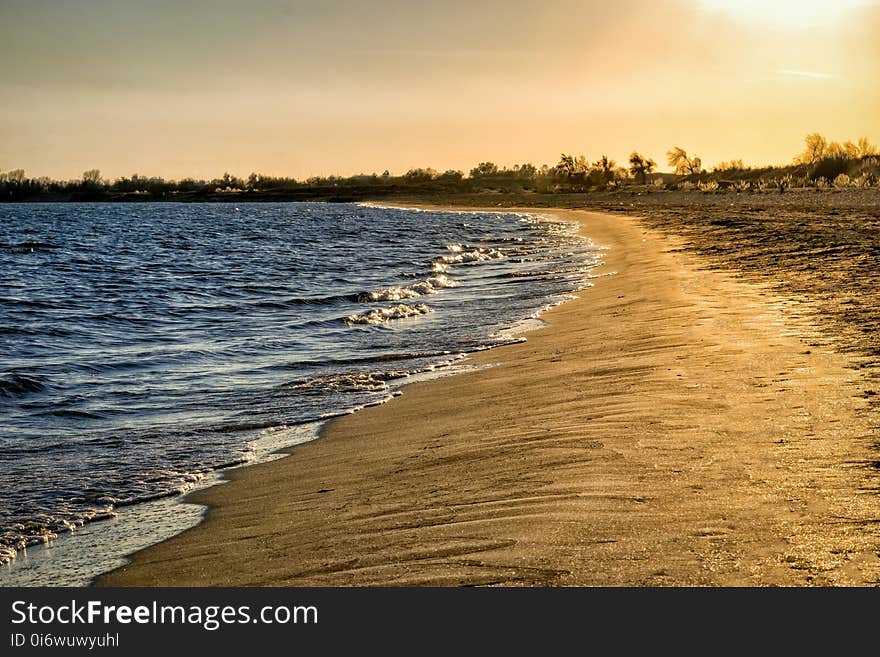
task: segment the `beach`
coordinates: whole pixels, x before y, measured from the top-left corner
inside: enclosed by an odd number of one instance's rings
[[[880,582],[880,525],[877,521],[875,430],[865,376],[853,354],[836,352],[797,296],[721,270],[679,238],[635,216],[554,209],[552,214],[581,223],[581,233],[607,249],[593,286],[543,315],[546,327],[526,334],[527,341],[470,355],[472,371],[408,386],[392,401],[329,421],[318,440],[293,448],[291,457],[229,471],[227,483],[192,494],[191,501],[209,505],[204,522],[187,532],[135,554],[130,564],[96,579],[100,586],[623,585],[866,585]]]

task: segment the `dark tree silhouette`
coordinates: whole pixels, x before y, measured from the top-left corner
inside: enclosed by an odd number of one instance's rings
[[[630,165],[629,169],[632,175],[642,184],[646,184],[648,176],[654,171],[656,164],[653,160],[634,151],[629,158]]]
[[[676,174],[683,175],[690,175],[702,173],[702,163],[700,157],[694,156],[693,158],[689,157],[686,151],[680,147],[676,146],[672,150],[667,152],[668,164],[674,167]]]

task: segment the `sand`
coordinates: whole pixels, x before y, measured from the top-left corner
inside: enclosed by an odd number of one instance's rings
[[[848,356],[831,350],[803,314],[789,312],[796,304],[763,287],[708,268],[704,259],[632,217],[562,210],[555,213],[581,222],[583,233],[608,249],[599,279],[579,299],[545,313],[546,328],[528,333],[526,342],[476,354],[469,362],[490,367],[406,387],[400,398],[329,422],[319,440],[295,448],[290,458],[230,471],[228,483],[193,494],[192,500],[211,505],[203,524],[134,555],[132,563],[97,579],[99,585],[177,586],[438,585],[860,585],[880,582],[880,538],[873,428],[863,376]]]

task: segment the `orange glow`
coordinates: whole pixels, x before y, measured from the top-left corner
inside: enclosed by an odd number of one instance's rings
[[[562,152],[584,153],[592,160],[604,154],[622,162],[634,148],[662,163],[665,152],[676,144],[701,157],[705,165],[741,157],[747,164],[786,163],[800,150],[804,134],[818,131],[835,140],[868,138],[880,143],[876,118],[880,115],[880,47],[876,38],[880,7],[876,1],[826,0],[821,3],[804,0],[630,0],[626,2],[571,0],[543,3],[526,0],[354,3],[337,0],[280,0],[117,3],[106,0],[50,1],[35,3],[0,3],[0,57],[11,64],[0,69],[0,171],[23,166],[29,174],[71,178],[97,166],[107,178],[131,174],[214,177],[226,171],[245,176],[250,172],[301,177],[427,167],[467,170],[479,161],[554,163]]]
[[[800,28],[819,25],[826,29],[831,25],[849,17],[854,10],[871,5],[870,0],[835,0],[831,2],[824,0],[702,0],[702,4],[707,10],[722,12],[734,18],[757,24],[761,24],[784,28]]]

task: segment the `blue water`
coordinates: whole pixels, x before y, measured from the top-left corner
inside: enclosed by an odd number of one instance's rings
[[[512,213],[452,213],[384,209],[349,205],[275,204],[0,204],[0,503],[0,561],[14,559],[18,549],[48,540],[91,520],[113,516],[120,507],[182,492],[213,470],[253,459],[258,438],[384,400],[412,375],[450,363],[463,354],[512,341],[511,328],[584,285],[600,254],[569,225]]]

